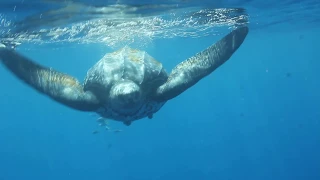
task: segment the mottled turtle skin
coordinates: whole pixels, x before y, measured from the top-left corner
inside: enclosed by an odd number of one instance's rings
[[[156,101],[153,99],[154,93],[158,87],[166,82],[168,78],[168,76],[161,63],[157,61],[146,52],[125,46],[125,47],[115,52],[108,53],[91,68],[88,70],[84,85],[84,90],[93,92],[97,96],[103,98],[103,106],[98,109],[97,113],[103,117],[124,122],[126,124],[130,124],[130,122],[145,117],[151,118],[153,114],[159,110],[163,106],[166,101]],[[127,94],[122,93],[126,91],[136,91],[133,93],[131,92]]]
[[[151,118],[167,101],[176,97],[205,77],[226,62],[241,45],[248,33],[248,27],[241,27],[234,30],[212,45],[200,52],[176,65],[168,75],[163,68],[162,64],[158,62],[147,53],[143,51],[132,49],[127,46],[113,53],[108,53],[92,67],[88,71],[83,84],[79,82],[76,78],[48,67],[43,66],[25,57],[14,50],[0,44],[0,59],[2,64],[17,77],[41,93],[64,105],[77,110],[89,112],[96,112],[105,118],[111,119],[123,122],[128,125],[133,121],[146,117]]]

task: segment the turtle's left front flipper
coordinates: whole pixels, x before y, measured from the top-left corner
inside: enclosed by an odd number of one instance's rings
[[[61,103],[72,108],[83,111],[95,111],[99,107],[99,103],[96,97],[89,91],[84,91],[82,85],[75,78],[65,74],[56,71],[50,68],[44,67],[30,60],[11,49],[4,47],[0,47],[0,62],[9,70],[20,79],[35,89],[42,93],[47,95],[56,101]]]
[[[248,27],[242,27],[234,30],[216,43],[209,47],[203,51],[177,65],[172,71],[168,78],[167,82],[159,87],[156,92],[155,99],[161,101],[165,101],[173,98],[177,96],[195,84],[204,77],[211,73],[217,68],[227,61],[232,55],[240,46],[243,42],[248,33]]]

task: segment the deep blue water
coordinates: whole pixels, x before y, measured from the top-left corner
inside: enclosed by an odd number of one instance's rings
[[[274,13],[275,22],[266,16],[254,19],[247,39],[227,63],[178,97],[168,102],[152,119],[142,119],[127,127],[117,122],[111,122],[111,127],[122,129],[120,133],[101,131],[95,135],[91,133],[98,128],[96,116],[67,108],[38,93],[18,80],[2,66],[0,66],[1,87],[0,92],[0,180],[18,180],[25,179],[42,180],[71,179],[149,180],[170,180],[175,179],[196,180],[259,180],[316,180],[320,179],[320,96],[319,49],[320,33],[316,15],[312,20],[308,10],[300,9],[297,13],[299,21],[282,21],[284,13],[279,10]],[[19,52],[40,63],[68,73],[82,80],[89,68],[107,52],[113,51],[110,48],[95,44],[76,44],[57,49],[33,45],[31,49],[27,45],[16,48]],[[218,37],[205,36],[197,38],[156,39],[150,46],[143,48],[163,64],[168,71],[178,63],[216,41]],[[272,14],[271,6],[261,1],[228,1],[228,3],[217,2],[218,6],[236,6],[248,9],[249,15],[255,18],[257,14]],[[287,1],[286,8],[295,7],[299,2],[301,6],[314,7],[314,11],[319,12],[319,3],[310,1]],[[260,21],[263,26],[256,25]],[[277,9],[274,3],[272,9]]]

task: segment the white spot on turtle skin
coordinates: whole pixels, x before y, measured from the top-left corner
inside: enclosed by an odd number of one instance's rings
[[[63,93],[67,94],[71,94],[72,93],[72,89],[69,87],[67,87],[63,89]]]
[[[236,36],[235,33],[232,37],[232,49],[235,49],[237,43],[236,40]]]

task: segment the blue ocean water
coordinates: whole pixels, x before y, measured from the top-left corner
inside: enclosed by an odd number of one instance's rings
[[[260,1],[231,1],[185,2],[172,1],[167,4],[183,4],[190,3],[189,7],[198,6],[218,8],[244,8],[249,16],[248,24],[250,31],[247,39],[227,63],[178,97],[170,101],[151,119],[142,119],[129,126],[116,122],[110,122],[110,127],[123,130],[118,133],[102,131],[96,122],[97,116],[90,113],[79,112],[65,107],[38,93],[17,79],[0,65],[1,88],[0,93],[0,180],[32,179],[37,180],[75,179],[160,180],[182,179],[187,180],[220,180],[259,179],[320,180],[320,84],[318,42],[320,41],[319,20],[320,3],[316,1],[285,1],[281,3]],[[16,50],[37,62],[74,76],[81,80],[85,77],[87,70],[106,53],[118,48],[91,43],[83,44],[76,42],[63,45],[54,43],[50,44],[23,42]],[[169,38],[157,38],[141,47],[158,60],[162,62],[169,72],[178,63],[210,45],[227,33],[229,29],[222,29],[217,36],[201,36],[194,38],[183,37]],[[15,16],[10,10],[10,6],[21,1],[11,1],[7,4],[1,1],[1,9],[4,14],[19,20],[34,12],[30,8]],[[49,8],[42,4],[32,5],[30,0],[31,5],[25,7],[37,7],[34,11],[40,11],[39,7]],[[102,1],[86,2],[101,5]],[[162,10],[158,14],[166,14]],[[96,130],[100,131],[96,134],[92,134]]]

